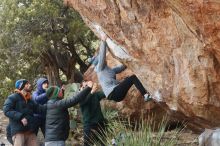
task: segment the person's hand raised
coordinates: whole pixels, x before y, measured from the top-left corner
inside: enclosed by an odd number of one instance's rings
[[[102,41],[106,41],[107,37],[107,36],[103,31],[100,36],[101,36],[101,39]]]
[[[96,83],[94,83],[92,88],[91,93],[93,93],[97,91],[98,87]]]
[[[25,126],[29,123],[28,122],[26,118],[22,118],[21,123],[22,121],[23,126]]]
[[[62,85],[61,88],[61,90],[65,91],[66,85]]]
[[[93,86],[93,82],[92,81],[88,81],[87,84],[88,87],[92,88]]]

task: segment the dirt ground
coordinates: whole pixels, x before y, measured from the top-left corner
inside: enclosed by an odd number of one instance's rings
[[[2,146],[2,144],[5,144],[5,146],[13,146],[7,141],[6,134],[6,127],[8,123],[8,118],[4,116],[3,111],[0,111],[0,146]]]
[[[178,140],[179,142],[177,146],[198,146],[198,139],[197,139],[199,135],[198,134],[194,134],[190,131],[188,130],[183,131],[181,132],[181,136],[177,138],[180,140]],[[171,132],[166,132],[166,134],[165,138],[173,138],[171,137],[176,134],[175,133],[174,131],[169,131]]]

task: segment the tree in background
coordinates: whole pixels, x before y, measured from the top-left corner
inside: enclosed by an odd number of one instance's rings
[[[57,85],[61,84],[61,73],[65,76],[67,81],[71,82],[75,81],[77,75],[85,72],[88,67],[85,60],[94,53],[94,48],[96,45],[97,39],[90,29],[84,24],[79,14],[73,10],[63,5],[62,1],[58,0],[0,0],[0,72],[1,76],[0,89],[0,96],[6,96],[10,90],[14,87],[14,81],[19,78],[26,78],[32,80],[37,77],[45,74],[49,78],[50,84]]]

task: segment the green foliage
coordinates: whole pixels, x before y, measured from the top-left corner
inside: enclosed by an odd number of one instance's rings
[[[104,117],[109,121],[115,120],[118,119],[119,115],[119,112],[117,110],[108,108],[109,107],[102,107],[102,112]]]
[[[0,3],[0,70],[1,77],[0,88],[0,95],[2,100],[13,91],[15,81],[20,78],[26,78],[32,81],[39,76],[46,74],[45,70],[45,66],[52,66],[57,68],[66,74],[72,74],[66,69],[69,69],[69,64],[74,64],[71,70],[75,69],[74,65],[78,63],[80,66],[85,68],[85,60],[94,53],[94,47],[97,40],[95,36],[87,26],[83,22],[79,14],[75,11],[63,6],[63,2],[59,0],[1,0]],[[73,56],[76,58],[71,58]]]
[[[72,83],[65,85],[65,89],[64,98],[70,98],[74,96],[75,94],[79,92],[80,87],[80,83]]]
[[[116,111],[107,109],[103,111],[105,116],[106,115],[115,115],[115,117],[110,116],[110,119],[108,119],[108,124],[107,129],[105,133],[106,137],[105,141],[97,132],[97,134],[105,145],[112,145],[113,140],[115,142],[117,146],[176,146],[178,143],[178,139],[181,135],[182,129],[177,129],[173,131],[171,135],[167,135],[165,128],[167,124],[167,119],[165,118],[161,119],[161,120],[159,125],[155,125],[155,122],[151,120],[147,121],[146,120],[142,120],[138,122],[132,122],[129,120],[124,120],[120,119],[118,114],[114,114],[116,113]],[[95,145],[100,145],[95,140],[94,141]]]
[[[72,97],[78,93],[80,88],[80,84],[78,83],[73,83],[65,85],[65,89],[64,96],[65,100],[66,98],[70,98]],[[78,110],[79,106],[74,106],[70,108],[68,108],[68,109],[70,116],[70,127],[71,129],[75,129],[76,127],[76,118],[78,115]]]
[[[0,80],[1,80],[0,85],[0,105],[2,105],[5,99],[9,94],[13,93],[13,91],[15,88],[15,81],[19,79],[23,78],[27,79],[32,82],[37,75],[34,70],[36,69],[37,64],[35,63],[32,64],[32,67],[29,66],[31,65],[27,60],[25,61],[17,56],[17,61],[13,59],[8,59],[4,61],[0,61],[0,75],[1,73]],[[34,58],[29,58],[32,59]]]
[[[40,53],[42,50],[46,49],[55,43],[59,43],[62,51],[62,46],[63,40],[67,39],[73,42],[80,46],[79,39],[82,39],[86,46],[90,46],[93,41],[96,40],[93,33],[88,29],[83,22],[78,13],[63,6],[62,1],[58,0],[51,1],[49,0],[35,0],[31,1],[13,0],[2,0],[0,4],[2,6],[0,18],[1,22],[0,26],[4,28],[2,32],[3,37],[12,36],[7,38],[4,42],[8,45],[9,40],[13,41],[11,44],[19,50],[26,50],[31,49],[31,51]]]

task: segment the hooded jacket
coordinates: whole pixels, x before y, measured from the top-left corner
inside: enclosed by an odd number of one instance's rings
[[[39,78],[37,82],[37,87],[36,91],[34,91],[32,95],[32,99],[37,103],[42,105],[46,103],[47,103],[48,99],[46,95],[46,91],[42,88],[43,83],[47,82],[49,81],[45,78]]]

